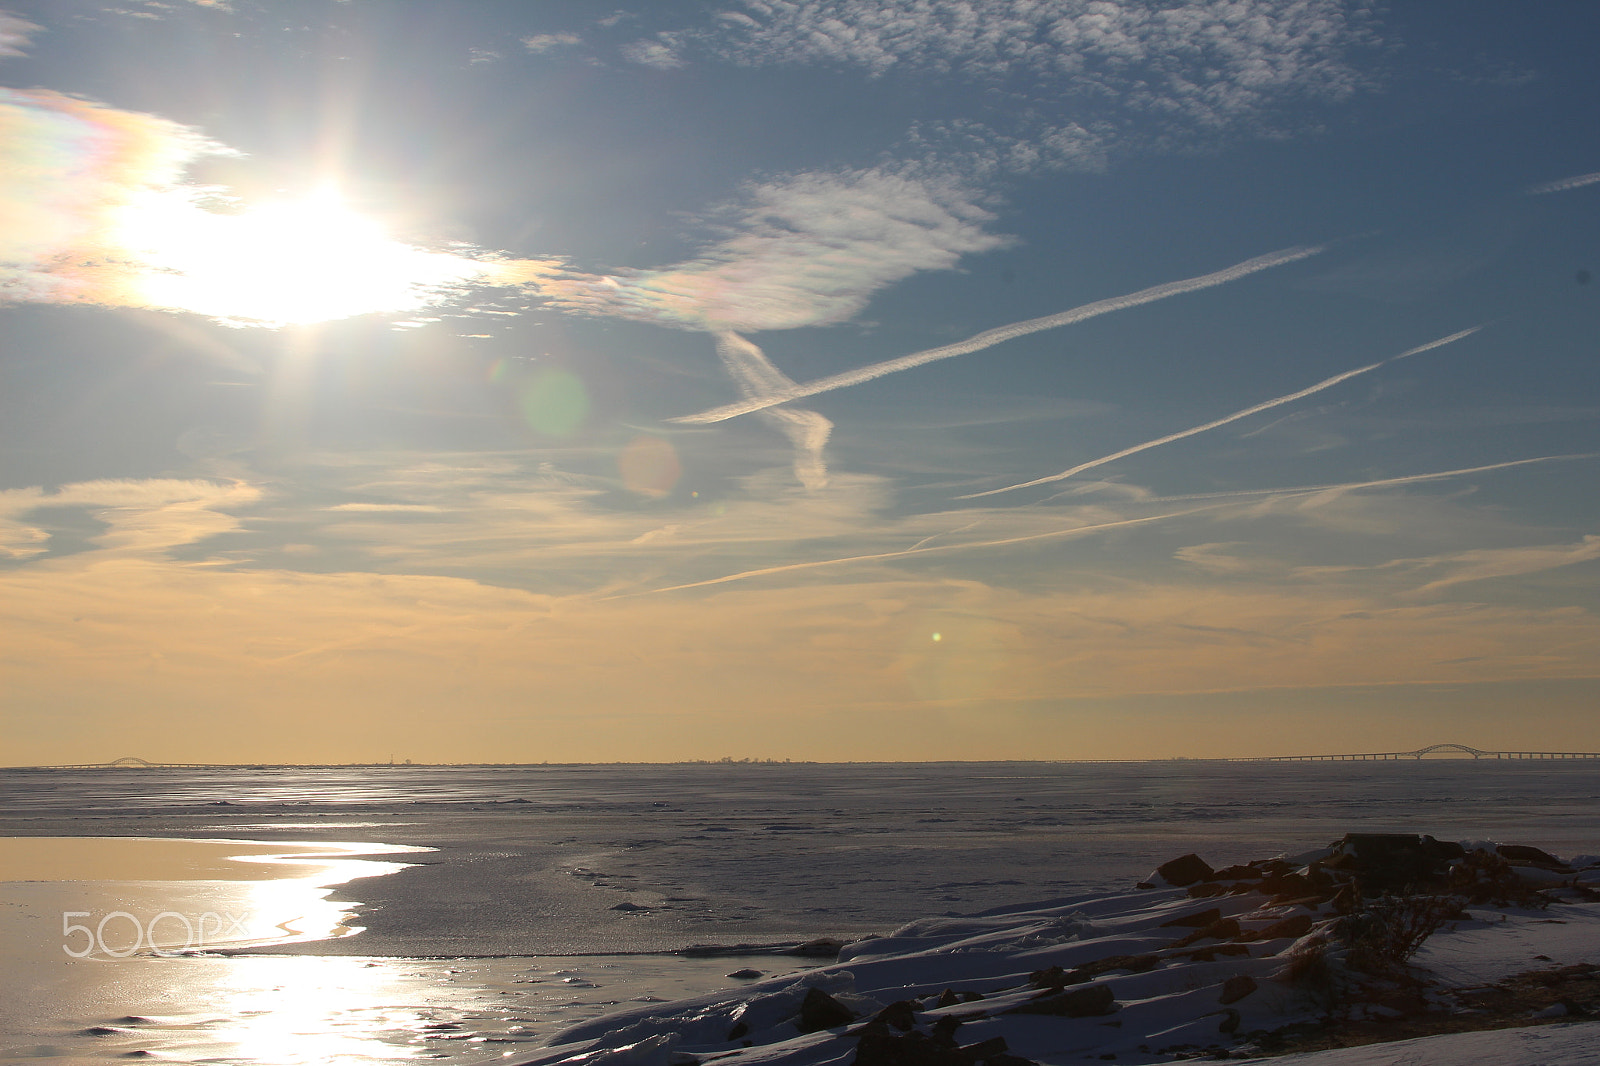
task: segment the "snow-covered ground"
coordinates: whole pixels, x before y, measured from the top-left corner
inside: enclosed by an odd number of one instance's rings
[[[739,1066],[931,1066],[1061,1064],[1090,1060],[1140,1064],[1191,1058],[1249,1058],[1287,1046],[1330,1019],[1356,1026],[1427,1012],[1466,1027],[1518,1001],[1503,983],[1530,970],[1551,975],[1547,995],[1519,1021],[1566,1019],[1579,1009],[1561,990],[1579,987],[1591,1003],[1600,978],[1600,864],[1587,856],[1574,868],[1528,849],[1441,845],[1424,872],[1393,865],[1407,856],[1374,855],[1383,837],[1361,859],[1360,842],[1213,871],[1191,860],[1167,864],[1141,888],[959,918],[929,918],[845,947],[835,965],[681,1002],[641,1007],[571,1028],[529,1064],[572,1066],[684,1066],[716,1060]],[[1432,1063],[1555,1064],[1600,1062],[1600,1026],[1580,1024],[1468,1033],[1298,1055],[1276,1061],[1367,1066]],[[1432,909],[1450,913],[1406,966],[1383,952],[1404,939],[1405,924]],[[1376,898],[1386,873],[1419,879],[1384,902]]]

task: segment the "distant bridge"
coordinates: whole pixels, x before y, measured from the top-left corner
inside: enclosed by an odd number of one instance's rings
[[[1179,762],[1346,762],[1422,760],[1431,755],[1464,760],[1600,760],[1600,752],[1490,751],[1453,743],[1442,743],[1411,751],[1395,752],[1243,757],[1179,758]],[[101,763],[14,767],[4,769],[54,770],[152,769],[157,770],[259,770],[287,768],[286,764],[229,764],[154,762],[132,756]],[[407,768],[390,763],[311,764],[293,764],[295,768],[311,769],[342,768]],[[545,764],[517,763],[471,763],[465,764],[445,764],[463,767],[519,768]],[[1043,762],[1113,763],[1174,760],[1038,760]]]
[[[109,762],[86,764],[52,764],[47,766],[29,767],[19,767],[25,769],[95,770],[100,769],[238,769],[251,768],[256,764],[213,764],[153,762],[137,757],[118,758]]]
[[[1600,753],[1582,752],[1487,751],[1460,744],[1444,743],[1404,752],[1285,756],[1261,757],[1241,761],[1297,762],[1312,761],[1376,761],[1421,760],[1430,755],[1468,756],[1475,760],[1483,759],[1504,760],[1600,760]]]

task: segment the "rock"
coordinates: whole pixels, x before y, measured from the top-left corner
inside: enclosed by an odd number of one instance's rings
[[[764,976],[764,971],[746,967],[734,971],[727,974],[726,977],[743,980],[752,980]]]
[[[1237,974],[1230,977],[1223,982],[1219,1003],[1223,1005],[1229,1005],[1245,998],[1257,990],[1259,986],[1253,978],[1245,974]]]
[[[1096,984],[1076,988],[1036,999],[1011,1008],[1007,1013],[1057,1016],[1073,1018],[1095,1016],[1112,1013],[1116,1009],[1114,993],[1108,985]]]
[[[1174,887],[1184,887],[1199,881],[1209,880],[1213,875],[1213,869],[1196,854],[1190,853],[1163,864],[1155,870],[1155,877]]]
[[[952,988],[946,988],[940,994],[935,1003],[935,1008],[942,1008],[957,1005],[963,1001],[961,999]]]
[[[831,996],[816,987],[807,990],[796,1023],[801,1033],[809,1033],[847,1025],[856,1018],[856,1014]]]
[[[1544,867],[1565,871],[1571,869],[1558,859],[1535,847],[1523,845],[1500,845],[1495,849],[1501,857],[1512,863],[1525,862]]]
[[[1049,988],[1060,989],[1068,984],[1080,983],[1085,979],[1080,977],[1075,981],[1071,978],[1066,970],[1058,965],[1053,965],[1044,970],[1034,971],[1029,974],[1029,983],[1037,988]]]
[[[852,1062],[853,1066],[967,1066],[954,1049],[942,1047],[924,1034],[913,1032],[898,1036],[881,1027],[868,1026],[863,1030],[857,1043],[856,1052]]]
[[[1053,987],[1056,991],[1069,985],[1083,984],[1099,975],[1116,970],[1123,970],[1133,973],[1144,973],[1156,968],[1161,962],[1161,957],[1152,953],[1138,956],[1116,955],[1082,964],[1048,982],[1034,982],[1040,987]],[[1037,971],[1036,974],[1047,974],[1061,968],[1053,966],[1050,971]]]
[[[836,958],[845,944],[842,940],[824,937],[811,940],[780,953],[782,954],[806,957],[829,957]]]
[[[961,1019],[947,1015],[938,1019],[932,1027],[932,1038],[942,1046],[954,1048],[956,1044],[954,1034],[962,1023]]]
[[[1173,948],[1181,948],[1204,939],[1228,940],[1240,935],[1241,931],[1238,921],[1233,918],[1222,919],[1194,932],[1174,943]]]
[[[1008,1051],[1008,1045],[1003,1036],[996,1036],[973,1044],[958,1048],[958,1053],[968,1062],[988,1061],[994,1056],[1003,1054]]]
[[[1438,882],[1447,873],[1449,860],[1463,851],[1459,846],[1449,847],[1432,838],[1409,834],[1372,834],[1350,833],[1336,845],[1336,854],[1326,861],[1326,866],[1354,874],[1360,881],[1363,891],[1369,895],[1424,886]]]
[[[914,1014],[917,1007],[909,1000],[901,1000],[891,1004],[883,1009],[874,1017],[873,1022],[879,1022],[904,1032],[909,1031],[914,1027],[915,1021]]]
[[[623,901],[609,908],[613,911],[632,912],[648,910],[649,908],[627,901]]]

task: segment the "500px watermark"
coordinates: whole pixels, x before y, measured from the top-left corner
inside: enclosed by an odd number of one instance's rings
[[[208,911],[193,918],[174,911],[162,911],[145,922],[127,911],[113,911],[102,915],[93,925],[77,923],[73,919],[96,917],[92,912],[62,912],[63,951],[73,958],[84,958],[99,954],[115,958],[127,958],[144,946],[155,955],[172,956],[199,950],[236,937],[247,938],[246,916]],[[181,946],[175,946],[178,932],[184,937]]]

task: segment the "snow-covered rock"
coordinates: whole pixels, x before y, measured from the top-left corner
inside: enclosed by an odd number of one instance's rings
[[[1491,844],[1471,849],[1425,837],[1352,835],[1332,847],[1216,870],[1194,855],[1164,865],[1142,889],[951,918],[925,919],[843,948],[836,962],[805,974],[778,977],[677,1004],[655,1004],[571,1029],[531,1063],[579,1066],[680,1066],[726,1058],[732,1066],[979,1066],[1065,1065],[1088,1057],[1137,1064],[1204,1056],[1247,1057],[1290,1027],[1316,1027],[1331,1017],[1388,1019],[1425,1010],[1478,1010],[1447,995],[1450,989],[1483,986],[1541,966],[1565,965],[1572,980],[1584,979],[1600,956],[1600,898],[1577,872],[1550,856]],[[1350,1051],[1381,1057],[1329,1059],[1326,1066],[1365,1066],[1400,1061],[1363,1048]],[[1600,1026],[1595,1026],[1590,1061],[1600,1061]],[[1533,1059],[1497,1058],[1496,1065]]]

